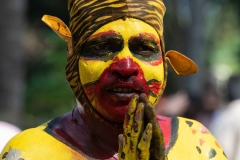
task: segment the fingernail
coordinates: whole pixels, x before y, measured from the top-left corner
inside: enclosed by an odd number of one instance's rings
[[[152,124],[150,123],[148,123],[147,128],[147,134],[152,128]]]
[[[128,106],[128,111],[131,115],[135,110],[136,108],[137,100],[138,96],[137,95],[133,95],[133,96]]]
[[[138,123],[135,121],[133,124],[133,128],[135,133],[139,132],[138,131]]]
[[[144,115],[143,112],[144,114],[144,105],[141,101],[141,103],[139,103],[136,111],[135,120],[138,121],[142,120]]]

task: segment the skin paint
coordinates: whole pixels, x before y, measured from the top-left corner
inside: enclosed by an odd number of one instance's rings
[[[127,107],[133,94],[146,93],[152,103],[155,103],[158,96],[161,92],[162,86],[164,79],[164,70],[161,50],[159,37],[154,28],[140,20],[131,18],[124,20],[120,19],[109,23],[100,28],[89,38],[84,47],[79,62],[80,78],[84,88],[84,90],[95,109],[103,116],[107,119],[114,122],[122,123],[124,118]]]

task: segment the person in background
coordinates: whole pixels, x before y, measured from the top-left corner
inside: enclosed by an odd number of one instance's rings
[[[202,81],[203,81],[203,88],[201,96],[195,97],[188,94],[189,102],[189,104],[183,115],[185,117],[192,119],[194,119],[200,122],[205,126],[206,126],[208,129],[213,119],[218,115],[218,111],[225,106],[225,101],[223,97],[223,92],[222,92],[217,88],[215,79],[213,78],[211,74],[207,72],[204,77]]]
[[[10,139],[16,135],[21,132],[21,129],[14,125],[3,121],[0,121],[0,150],[1,152],[3,148],[7,143]]]
[[[231,77],[230,78],[227,85],[228,104],[222,109],[218,111],[218,115],[214,119],[210,125],[209,128],[212,133],[216,138],[222,146],[226,154],[230,160],[239,160],[240,158],[240,124],[239,126],[240,119],[240,115],[239,117],[240,111],[240,75],[235,75]]]
[[[166,96],[163,95],[159,101],[158,102],[155,108],[156,114],[160,115],[171,116],[183,116],[187,111],[189,106],[190,100],[187,92],[183,90],[180,90],[172,94]]]
[[[216,140],[202,124],[193,120],[179,117],[167,117],[156,115],[154,109],[163,92],[166,85],[167,73],[167,60],[178,75],[187,75],[197,72],[197,66],[192,60],[178,52],[172,50],[165,52],[163,33],[163,18],[166,9],[162,0],[148,0],[144,1],[136,0],[68,0],[68,9],[70,16],[70,23],[69,28],[58,18],[46,14],[42,20],[48,25],[63,39],[68,43],[68,56],[66,68],[67,79],[77,99],[77,106],[71,111],[53,119],[38,127],[26,130],[22,132],[10,140],[1,153],[0,158],[6,160],[84,160],[88,159],[115,160],[197,160],[226,160],[223,150]]]

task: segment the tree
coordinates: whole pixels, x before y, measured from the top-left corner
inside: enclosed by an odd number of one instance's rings
[[[165,1],[167,7],[167,11],[165,19],[165,34],[166,46],[167,50],[172,49],[177,50],[181,52],[191,58],[198,65],[199,69],[198,73],[182,78],[176,77],[171,79],[181,79],[181,81],[170,82],[170,84],[174,84],[176,90],[180,89],[184,89],[188,91],[191,96],[198,98],[202,95],[203,89],[203,75],[205,68],[204,64],[205,62],[206,48],[205,43],[205,36],[204,32],[206,27],[205,18],[206,20],[206,15],[204,12],[204,8],[207,4],[205,0],[184,0],[178,1],[172,0],[170,1]],[[172,76],[171,71],[170,72],[170,76]],[[171,81],[170,77],[168,81]],[[173,85],[167,85],[170,87]]]
[[[16,125],[20,125],[21,119],[21,113],[24,102],[23,100],[24,96],[23,92],[25,84],[25,54],[23,45],[24,37],[25,20],[26,2],[25,0],[8,0],[1,2],[0,17],[1,22],[0,25],[0,31],[1,35],[0,44],[0,77],[1,75],[0,82],[0,120],[7,121]]]

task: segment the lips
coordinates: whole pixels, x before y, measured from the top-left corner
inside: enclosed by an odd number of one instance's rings
[[[138,84],[140,83],[120,83],[122,84],[113,85],[113,86],[108,88],[106,91],[109,97],[110,98],[116,102],[119,101],[117,102],[125,103],[123,102],[129,103],[129,102],[134,94],[140,94],[144,91],[141,85]]]

